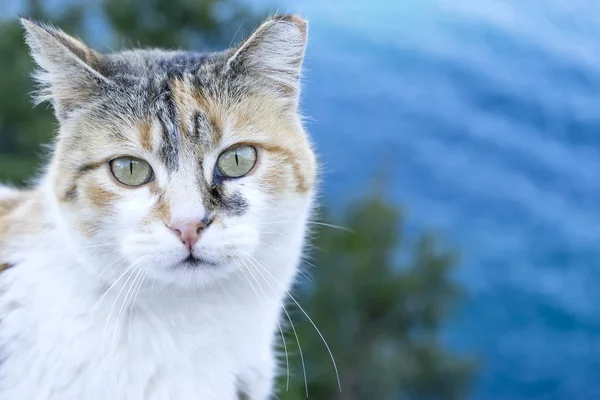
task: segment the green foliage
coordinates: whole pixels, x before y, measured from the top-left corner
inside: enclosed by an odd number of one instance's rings
[[[256,17],[251,14],[240,2],[224,0],[105,0],[104,9],[113,32],[117,37],[118,43],[128,43],[134,40],[136,46],[172,49],[180,48],[205,50],[211,47],[230,45],[233,36],[240,33],[238,28],[242,25],[249,26],[248,22],[255,22]]]
[[[371,198],[353,205],[342,224],[355,232],[350,233],[325,227],[317,230],[312,264],[310,268],[311,281],[301,285],[299,292],[306,310],[328,341],[338,365],[343,392],[339,393],[334,369],[326,348],[311,324],[301,315],[294,315],[296,328],[307,365],[308,391],[311,399],[458,399],[466,397],[475,366],[472,360],[454,355],[444,349],[438,336],[441,324],[453,309],[454,302],[461,297],[461,289],[451,281],[452,270],[456,264],[454,255],[440,249],[432,235],[423,235],[413,245],[404,240],[401,217],[398,211],[378,198]],[[298,351],[290,360],[295,369],[290,392],[285,393],[285,376],[282,379],[283,400],[306,398],[304,382]],[[295,338],[289,338],[288,349],[296,348]]]

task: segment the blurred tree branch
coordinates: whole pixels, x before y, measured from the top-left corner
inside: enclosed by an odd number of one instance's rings
[[[344,392],[338,393],[334,371],[329,355],[319,337],[302,315],[296,315],[295,322],[305,358],[311,362],[307,369],[310,399],[460,399],[466,397],[477,366],[474,360],[453,354],[442,346],[439,336],[443,321],[454,309],[455,303],[464,295],[459,286],[451,280],[457,258],[455,254],[442,250],[432,234],[424,234],[411,245],[405,238],[401,213],[377,195],[351,205],[341,224],[353,230],[355,234],[323,227],[317,230],[312,262],[316,267],[309,270],[314,279],[300,286],[299,291],[308,312],[328,339],[339,368]],[[305,398],[303,374],[296,370],[292,391],[283,395],[283,399]],[[295,338],[290,338],[288,349],[295,349]],[[297,355],[291,360],[296,367],[299,362]]]

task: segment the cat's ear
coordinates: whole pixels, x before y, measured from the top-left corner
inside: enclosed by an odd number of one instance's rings
[[[227,67],[232,68],[237,72],[241,73],[258,74],[270,80],[280,86],[284,93],[297,95],[299,88],[299,83],[307,41],[308,25],[304,19],[294,15],[278,15],[270,18],[265,22],[237,47],[227,62]]]
[[[76,109],[97,92],[100,87],[111,82],[98,71],[102,61],[102,56],[78,40],[53,27],[22,17],[21,22],[26,31],[26,41],[30,48],[31,54],[39,68],[34,75],[40,86],[36,98],[36,102],[51,101],[59,118],[65,117],[72,111]]]

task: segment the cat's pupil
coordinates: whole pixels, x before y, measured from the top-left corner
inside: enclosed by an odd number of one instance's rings
[[[130,160],[130,174],[133,175],[133,162],[134,161]]]
[[[237,151],[235,151],[235,155],[236,165],[240,166],[239,165],[238,156],[237,154]]]

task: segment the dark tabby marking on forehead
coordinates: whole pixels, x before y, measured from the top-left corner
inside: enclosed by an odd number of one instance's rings
[[[166,83],[162,96],[155,103],[158,109],[157,114],[158,120],[160,121],[163,132],[163,140],[159,150],[159,156],[169,171],[177,170],[179,166],[179,158],[180,138],[179,125],[177,122],[177,109],[173,97],[172,88],[170,83]]]
[[[157,94],[153,95],[149,105],[160,122],[163,133],[163,140],[158,150],[161,160],[170,172],[179,169],[179,155],[181,144],[180,117],[175,98],[185,75],[194,75],[197,71],[209,59],[209,55],[197,53],[182,52],[162,56],[157,59],[145,58],[142,69],[148,70],[155,76],[163,77],[157,81]]]
[[[208,146],[210,143],[210,137],[209,137],[211,130],[216,130],[215,124],[210,122],[206,114],[199,112],[194,115],[194,130],[193,135],[198,139],[200,146]]]
[[[212,140],[215,144],[221,141],[223,128],[222,123],[222,117],[221,113],[223,112],[222,107],[216,104],[215,98],[219,97],[214,94],[211,96],[203,86],[198,86],[197,83],[192,92],[193,97],[200,106],[207,119],[210,130],[213,136]]]

